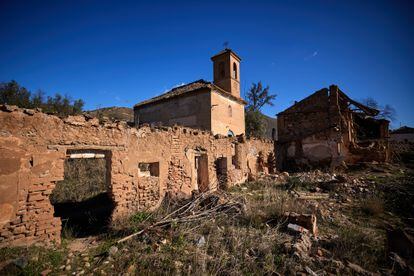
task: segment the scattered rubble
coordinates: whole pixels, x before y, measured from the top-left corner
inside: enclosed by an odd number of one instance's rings
[[[284,216],[289,224],[288,223],[288,228],[290,228],[295,231],[304,232],[303,230],[299,230],[300,228],[296,226],[300,226],[304,228],[308,231],[315,236],[316,236],[318,232],[316,215],[310,214],[299,214],[292,212],[285,212]]]

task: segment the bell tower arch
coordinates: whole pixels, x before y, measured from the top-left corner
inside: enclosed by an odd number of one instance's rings
[[[240,57],[230,49],[227,48],[210,58],[213,62],[213,66],[214,84],[236,97],[240,98]]]

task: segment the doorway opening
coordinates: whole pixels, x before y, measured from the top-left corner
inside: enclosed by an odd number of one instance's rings
[[[209,190],[208,173],[208,161],[207,154],[201,153],[196,153],[194,158],[195,158],[194,162],[195,166],[196,178],[198,189],[201,192],[205,192]]]
[[[225,157],[220,157],[216,159],[215,164],[217,178],[219,186],[219,189],[223,189],[222,190],[226,189],[227,185],[227,158]]]
[[[110,179],[110,152],[98,150],[71,150],[67,152],[67,157],[64,162],[64,180],[57,182],[55,188],[50,196],[50,200],[55,210],[54,216],[62,219],[62,236],[78,238],[103,233],[107,230],[114,207],[109,187]]]

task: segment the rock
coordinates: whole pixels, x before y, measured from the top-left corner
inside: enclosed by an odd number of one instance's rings
[[[24,257],[21,257],[16,259],[13,262],[16,266],[22,269],[26,267],[28,263],[28,259]]]
[[[136,271],[136,268],[135,264],[133,264],[129,266],[127,270],[127,275],[134,275]]]
[[[85,117],[83,116],[69,116],[65,118],[64,117],[63,121],[68,124],[75,126],[84,126],[86,123]]]
[[[337,260],[331,260],[332,265],[337,269],[342,270],[346,267],[345,266],[341,261]]]
[[[91,266],[92,265],[88,262],[86,262],[84,266],[87,268],[90,268]]]
[[[206,241],[205,242],[205,237],[203,236],[201,236],[197,242],[197,247],[201,247],[205,245]]]
[[[30,115],[34,115],[35,114],[35,110],[31,109],[24,109],[24,113]]]
[[[293,251],[296,253],[303,259],[307,257],[308,257],[310,249],[311,249],[312,245],[311,239],[310,239],[309,235],[305,234],[301,234],[295,241],[294,245],[292,247]]]
[[[71,269],[71,265],[66,265],[65,267],[65,271],[70,271]]]
[[[322,250],[321,249],[317,249],[316,254],[318,256],[323,257],[324,255]]]
[[[2,105],[1,108],[1,110],[9,112],[11,112],[15,111],[19,109],[18,106],[14,105]]]
[[[178,269],[182,268],[184,264],[180,261],[174,261],[174,264],[177,269]]]
[[[283,172],[279,175],[282,177],[287,178],[289,177],[289,173],[287,172]]]
[[[291,224],[295,224],[303,227],[310,231],[312,234],[316,236],[318,231],[317,224],[317,220],[315,215],[311,214],[299,214],[292,212],[286,212],[284,215],[287,220],[287,222]],[[293,229],[291,229],[296,231],[298,230]],[[301,233],[302,231],[299,230]]]
[[[52,270],[51,269],[47,269],[41,272],[41,276],[45,276],[52,272]]]
[[[290,223],[287,225],[287,229],[292,232],[297,233],[307,233],[308,231],[307,229],[299,225]]]
[[[109,249],[109,255],[112,256],[116,255],[116,254],[118,251],[119,250],[118,247],[114,246],[111,246]]]

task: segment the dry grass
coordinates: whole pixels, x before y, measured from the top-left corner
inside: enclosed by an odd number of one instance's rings
[[[366,228],[356,225],[340,225],[336,227],[337,237],[330,241],[327,247],[332,252],[335,259],[344,260],[348,260],[354,263],[359,264],[368,270],[375,271],[386,263],[385,247],[384,236],[373,229]]]
[[[64,180],[57,183],[56,187],[50,197],[52,203],[79,202],[87,200],[107,191],[106,174],[106,159],[66,159],[64,165]]]
[[[361,209],[365,214],[373,216],[377,216],[383,213],[384,211],[384,199],[378,195],[373,195],[361,200]]]
[[[197,223],[191,223],[173,224],[167,227],[153,229],[125,243],[128,257],[124,256],[115,259],[113,273],[119,273],[137,267],[142,274],[175,274],[179,273],[188,274],[229,275],[252,274],[273,274],[278,271],[288,271],[287,261],[290,257],[283,253],[283,243],[292,238],[279,230],[280,223],[279,219],[285,211],[299,211],[303,206],[294,202],[287,192],[271,183],[261,183],[249,183],[244,186],[233,188],[230,194],[225,195],[229,198],[243,202],[246,207],[244,213],[235,215],[219,213],[213,218]],[[166,204],[150,216],[146,213],[138,213],[117,224],[117,229],[123,228],[124,235],[144,228],[163,217],[174,208],[174,204]]]
[[[291,275],[303,270],[304,260],[294,259],[291,254],[286,252],[284,244],[292,242],[293,237],[285,232],[281,226],[283,214],[287,212],[310,213],[309,202],[300,200],[292,196],[289,189],[291,183],[295,189],[303,186],[294,179],[286,183],[278,184],[270,181],[251,182],[232,188],[221,197],[243,203],[244,208],[242,213],[218,213],[200,221],[190,222],[170,223],[164,227],[155,227],[121,244],[116,244],[116,241],[130,234],[147,228],[181,206],[186,203],[165,200],[161,207],[154,212],[139,212],[128,218],[120,219],[113,223],[112,231],[102,236],[99,247],[90,251],[89,255],[96,256],[91,263],[91,268],[86,273],[98,274],[103,269],[108,275],[135,274],[153,274],[234,275],[251,275],[274,274]],[[328,250],[331,255],[325,257],[344,262],[348,260],[372,271],[377,271],[379,267],[386,267],[384,232],[375,224],[385,217],[384,209],[388,208],[381,196],[371,196],[362,201],[356,200],[347,213],[337,205],[336,200],[331,207],[333,216],[323,222],[318,222],[321,236],[325,235],[326,239],[322,237],[318,245]],[[306,264],[315,271],[328,269],[326,263],[314,262]],[[115,244],[120,249],[117,254],[108,257],[109,248]],[[349,218],[341,220],[343,214]],[[335,273],[334,267],[331,272]],[[335,199],[331,198],[330,203]]]

